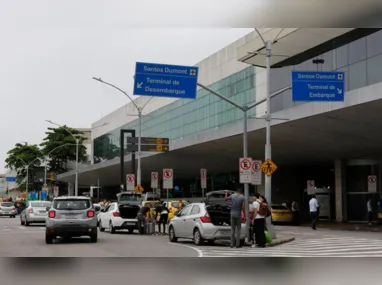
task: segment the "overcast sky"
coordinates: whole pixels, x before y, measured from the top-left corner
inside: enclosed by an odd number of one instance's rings
[[[158,25],[141,22],[144,16],[132,19],[139,10],[131,1],[99,1],[95,0],[73,1],[16,1],[0,0],[0,95],[1,99],[0,124],[1,128],[0,151],[0,173],[5,172],[5,164],[6,152],[19,142],[26,141],[31,144],[40,143],[49,124],[45,120],[51,120],[57,123],[80,128],[90,127],[91,123],[108,114],[127,102],[123,95],[91,79],[94,75],[115,84],[132,94],[135,61],[187,65],[192,65],[207,57],[223,47],[248,33],[254,29],[247,29],[175,27],[158,18]],[[160,13],[167,5],[153,7],[148,6],[143,15],[149,16],[155,12]]]

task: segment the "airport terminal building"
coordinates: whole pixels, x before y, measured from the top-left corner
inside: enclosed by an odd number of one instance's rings
[[[272,126],[271,130],[272,160],[280,167],[272,176],[272,203],[296,200],[305,210],[307,202],[307,181],[314,181],[317,191],[325,195],[325,208],[329,219],[340,221],[366,221],[366,201],[371,196],[375,205],[381,194],[382,158],[382,108],[382,31],[378,29],[308,29],[293,29],[289,34],[285,33],[282,43],[287,55],[283,60],[276,60],[271,71],[271,92],[291,86],[291,71],[340,71],[345,73],[345,98],[343,102],[293,102],[291,89],[271,99]],[[145,190],[150,190],[150,172],[155,171],[161,173],[163,168],[172,168],[174,172],[174,184],[180,188],[173,196],[200,197],[200,168],[208,169],[208,190],[232,189],[238,185],[238,160],[242,156],[243,112],[209,92],[199,88],[196,100],[154,97],[143,110],[142,137],[170,138],[170,151],[166,153],[142,153],[142,184]],[[262,60],[247,56],[259,51],[257,32],[252,32],[198,63],[199,71],[198,82],[242,105],[253,103],[265,98],[266,71],[257,61]],[[130,103],[92,124],[92,165],[80,169],[79,178],[80,187],[85,188],[100,183],[103,197],[109,197],[120,191],[120,129],[138,129],[138,119],[130,115],[138,113],[134,104]],[[249,111],[248,132],[249,156],[255,159],[264,160],[265,131],[265,102]],[[71,171],[58,176],[59,181],[74,183],[75,172]],[[131,173],[131,155],[126,152],[124,169],[126,174]],[[134,101],[139,106],[145,105],[149,97],[141,96]],[[277,33],[276,29],[265,29],[261,31],[263,37]],[[264,186],[251,186],[251,191],[264,191]],[[287,54],[301,47],[305,50],[299,54]],[[370,176],[377,177],[373,185],[368,181]],[[304,47],[308,43],[315,45]]]

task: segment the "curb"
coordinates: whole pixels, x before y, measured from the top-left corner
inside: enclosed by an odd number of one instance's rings
[[[379,233],[377,232],[382,232],[380,229],[369,229],[353,228],[326,228],[322,227],[322,229],[326,229],[334,231],[347,231],[370,232]]]
[[[295,240],[295,238],[293,237],[289,238],[283,239],[282,240],[270,243],[271,244],[267,244],[267,247],[271,247],[279,245],[290,242]]]

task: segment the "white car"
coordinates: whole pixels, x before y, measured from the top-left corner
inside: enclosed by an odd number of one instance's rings
[[[47,208],[51,207],[52,202],[48,201],[30,201],[26,206],[26,207],[20,214],[20,221],[21,225],[29,226],[32,223],[45,223],[46,218],[48,214]]]
[[[212,243],[217,240],[230,240],[231,236],[230,217],[230,201],[224,201],[225,191],[216,191],[208,193],[205,203],[193,203],[188,205],[173,218],[169,223],[169,238],[171,242],[176,242],[179,238],[192,239],[196,245],[202,245],[205,241]],[[246,230],[245,220],[243,217],[241,228],[241,235],[240,244],[243,246],[245,242]]]
[[[141,200],[142,198],[140,194],[133,193],[129,192],[122,192],[117,195],[118,202],[114,202],[109,205],[105,210],[101,210],[98,216],[99,224],[99,228],[102,233],[106,229],[108,229],[110,233],[115,233],[116,230],[122,230],[127,229],[129,233],[133,233],[135,229],[138,229],[138,223],[137,214],[140,208]]]

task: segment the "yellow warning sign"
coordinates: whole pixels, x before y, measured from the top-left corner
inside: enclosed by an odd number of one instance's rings
[[[135,186],[134,191],[136,192],[140,192],[141,194],[144,190],[142,186],[138,184],[138,185]]]
[[[261,170],[266,174],[264,175],[270,176],[276,171],[278,167],[277,166],[272,160],[268,159],[264,161],[264,162],[261,166]]]

